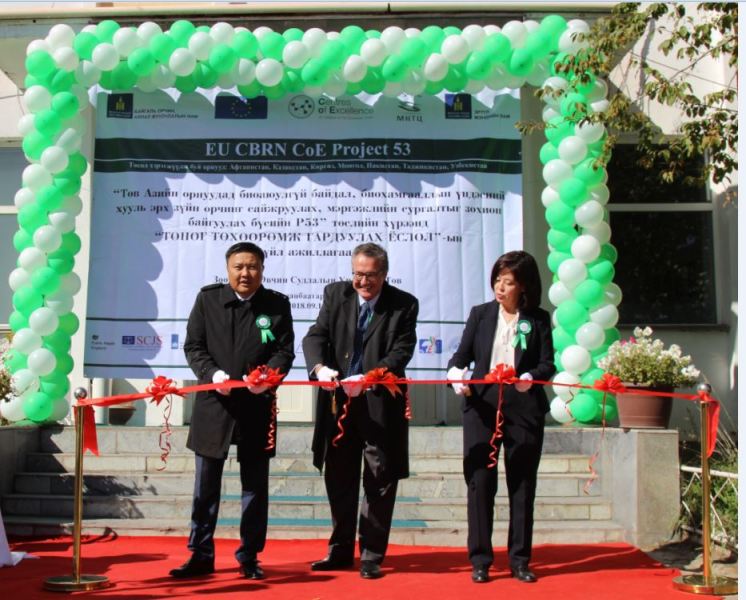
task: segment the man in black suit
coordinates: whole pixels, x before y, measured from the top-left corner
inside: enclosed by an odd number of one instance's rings
[[[371,369],[383,367],[399,377],[405,377],[405,367],[411,360],[416,342],[417,298],[386,283],[388,260],[386,251],[376,244],[368,243],[354,248],[352,259],[352,281],[334,283],[327,286],[318,318],[303,340],[303,348],[310,377],[329,384],[318,392],[315,430],[313,441],[314,465],[323,471],[332,514],[333,529],[327,557],[311,564],[312,570],[325,571],[349,568],[353,563],[362,456],[364,460],[363,475],[363,495],[359,527],[362,578],[373,579],[381,576],[380,567],[387,548],[398,480],[408,477],[408,424],[406,416],[406,388],[394,397],[380,385],[363,393],[358,380]],[[349,398],[349,413],[344,422],[344,436],[334,445],[333,440],[338,432],[338,421]]]
[[[274,426],[273,391],[266,385],[254,385],[247,388],[221,389],[197,393],[186,446],[196,454],[196,466],[191,528],[188,547],[192,554],[187,563],[169,572],[175,578],[188,578],[214,572],[214,535],[219,507],[223,467],[231,443],[236,443],[242,491],[241,502],[240,545],[235,554],[244,576],[251,579],[262,579],[264,575],[256,556],[263,550],[267,534],[269,460],[275,453],[274,446],[268,443],[270,426]],[[294,358],[294,337],[289,300],[285,295],[262,287],[264,253],[256,244],[243,242],[232,245],[225,254],[229,283],[204,286],[198,294],[189,318],[184,348],[188,362],[201,384],[239,380],[256,367],[265,365],[287,374]]]

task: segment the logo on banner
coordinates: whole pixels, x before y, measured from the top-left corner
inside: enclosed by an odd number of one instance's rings
[[[425,339],[419,340],[419,352],[425,354],[441,354],[443,350],[442,340],[433,336]]]
[[[423,116],[417,113],[421,110],[419,106],[417,106],[413,100],[400,100],[397,107],[400,111],[403,111],[407,114],[397,114],[395,119],[399,122],[418,122],[420,123],[424,122]]]
[[[301,119],[304,119],[310,116],[315,110],[315,102],[309,97],[305,95],[298,95],[291,99],[288,104],[288,110],[291,116]]]
[[[125,94],[110,94],[107,99],[107,117],[112,118],[120,118],[133,119],[133,93],[127,93]]]
[[[457,94],[447,94],[445,96],[445,119],[472,119],[471,95],[463,93]]]
[[[130,346],[134,348],[143,348],[162,347],[162,337],[155,335],[143,335],[139,336],[123,335],[121,339],[123,346]]]
[[[250,99],[234,96],[217,96],[215,100],[215,119],[267,119],[268,113],[268,102],[266,96],[260,96]]]
[[[171,349],[177,350],[180,348],[179,343],[179,335],[177,334],[171,334]]]

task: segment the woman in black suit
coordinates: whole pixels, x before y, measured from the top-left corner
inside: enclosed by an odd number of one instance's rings
[[[512,576],[523,582],[535,582],[537,577],[530,569],[535,491],[543,438],[545,414],[550,408],[542,385],[533,385],[523,380],[548,380],[555,372],[550,315],[540,308],[541,283],[537,265],[533,257],[524,251],[512,251],[501,256],[492,267],[490,282],[495,294],[495,300],[472,308],[457,350],[449,362],[448,380],[465,380],[468,367],[474,362],[473,380],[483,379],[496,364],[503,363],[514,367],[520,381],[503,387],[501,438],[496,440],[497,452],[503,447],[510,510],[508,540],[509,563]],[[497,466],[491,466],[491,440],[496,430],[499,385],[454,383],[454,391],[463,397],[464,471],[467,486],[468,534],[468,555],[473,568],[472,579],[476,584],[488,581],[488,570],[493,561],[492,541],[494,501],[497,490]]]

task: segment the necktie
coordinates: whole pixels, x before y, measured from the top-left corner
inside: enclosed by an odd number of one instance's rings
[[[358,318],[353,347],[353,354],[348,371],[347,376],[359,374],[363,373],[363,338],[371,317],[371,310],[368,302],[364,302],[360,307],[360,313]]]
[[[371,313],[370,306],[368,302],[364,302],[360,308],[360,314],[358,320],[358,324],[357,328],[362,332],[366,330],[368,325]]]

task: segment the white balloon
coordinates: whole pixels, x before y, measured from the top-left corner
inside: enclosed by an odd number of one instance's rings
[[[504,76],[505,86],[511,89],[518,89],[522,87],[525,83],[525,77],[518,77],[506,72],[502,66],[498,65],[496,68],[504,71],[503,78]]]
[[[68,414],[70,409],[70,405],[67,399],[63,397],[55,399],[52,411],[49,418],[50,421],[60,421],[64,419]]]
[[[26,419],[25,411],[23,409],[24,396],[11,396],[9,402],[4,402],[0,401],[0,414],[7,420],[11,422],[17,422]]]
[[[385,85],[382,91],[382,95],[386,97],[393,98],[398,96],[403,92],[402,86],[400,82],[394,82],[389,81]]]
[[[571,165],[560,159],[552,159],[544,165],[542,173],[544,179],[547,184],[557,189],[563,181],[573,176],[573,170]]]
[[[580,32],[587,33],[590,31],[590,26],[586,21],[579,19],[573,19],[567,22],[567,27],[568,29]]]
[[[35,332],[42,336],[45,336],[50,334],[56,330],[59,324],[59,319],[56,313],[47,307],[43,306],[34,310],[29,317],[29,327]]]
[[[255,75],[258,82],[264,86],[271,87],[278,85],[282,80],[284,72],[282,64],[277,60],[269,58],[266,58],[259,61],[256,66]]]
[[[549,63],[548,59],[543,59],[543,60],[535,62],[531,72],[526,77],[527,83],[536,87],[540,87],[547,78],[550,72]]]
[[[187,46],[190,52],[199,60],[207,60],[215,43],[214,39],[207,33],[202,31],[197,31],[189,38]]]
[[[428,81],[432,81],[435,82],[443,80],[447,74],[449,65],[447,59],[441,54],[437,53],[433,53],[425,61],[423,69],[424,74]]]
[[[328,41],[337,39],[340,37],[340,33],[336,31],[327,31],[326,35]]]
[[[91,59],[92,63],[102,71],[111,71],[118,65],[120,57],[115,47],[109,43],[101,43],[94,48]]]
[[[402,44],[406,40],[406,35],[403,29],[397,26],[388,26],[381,33],[380,39],[386,47],[389,54],[394,54],[398,52]]]
[[[570,345],[561,352],[560,362],[565,370],[576,375],[579,375],[588,369],[591,364],[591,356],[587,349],[579,345]]]
[[[599,113],[604,112],[609,108],[610,104],[608,100],[604,99],[591,102],[590,105],[591,110],[595,113]]]
[[[35,194],[31,189],[27,188],[20,188],[16,193],[14,197],[14,202],[15,206],[19,209],[26,205],[31,203],[35,201]]]
[[[339,71],[335,71],[330,73],[328,78],[323,87],[323,93],[330,97],[335,98],[344,94],[346,90],[346,82]]]
[[[38,248],[32,246],[24,249],[19,253],[18,262],[19,267],[20,267],[31,273],[44,266],[47,264],[47,258],[45,253]]]
[[[595,225],[583,228],[583,233],[586,233],[596,238],[602,245],[609,242],[611,238],[611,230],[609,224],[605,221],[601,221]]]
[[[528,33],[530,33],[540,28],[540,23],[536,21],[531,19],[526,19],[528,20],[523,21],[523,24],[526,29]]]
[[[50,224],[60,235],[66,233],[72,232],[75,228],[75,216],[63,211],[58,211],[49,213],[48,217]],[[46,250],[38,244],[35,245],[46,252],[51,252],[55,250]]]
[[[375,67],[381,65],[388,55],[388,51],[384,43],[380,39],[374,38],[370,38],[361,44],[360,55],[367,65]]]
[[[22,103],[29,112],[36,113],[48,109],[51,105],[51,93],[44,87],[40,85],[33,85],[26,89],[22,97]]]
[[[224,44],[230,44],[234,36],[234,28],[230,23],[224,22],[217,22],[210,28],[210,35],[217,43]]]
[[[485,87],[484,81],[468,80],[463,89],[465,93],[472,94],[470,95],[475,95],[481,92]]]
[[[60,289],[67,293],[71,296],[73,296],[79,292],[81,288],[81,281],[79,276],[75,272],[71,272],[62,276],[60,282]]]
[[[97,25],[95,24],[91,24],[84,26],[81,30],[81,32],[90,33],[96,35],[97,29]]]
[[[476,51],[480,50],[484,42],[486,35],[484,30],[480,25],[472,24],[465,27],[462,31],[462,35],[472,51]]]
[[[405,29],[405,34],[407,38],[411,38],[419,36],[421,32],[420,29],[414,27],[410,27],[410,28]]]
[[[50,30],[46,37],[46,40],[50,47],[54,49],[66,46],[68,47],[72,46],[76,33],[69,25],[60,23],[53,26]]]
[[[77,53],[71,47],[62,47],[55,50],[52,55],[53,58],[58,67],[64,71],[74,71],[80,62]]]
[[[76,69],[75,78],[82,86],[91,87],[99,82],[101,75],[101,70],[89,60],[81,60]]]
[[[37,51],[42,51],[51,54],[52,50],[51,46],[47,42],[46,40],[39,39],[35,39],[27,45],[26,52],[27,56]]]
[[[553,384],[568,384],[566,385],[553,385],[554,393],[563,400],[568,401],[573,398],[578,389],[578,388],[567,387],[570,385],[574,385],[580,383],[580,379],[579,375],[565,371],[558,372],[553,379]]]
[[[233,76],[233,69],[229,72],[220,74],[218,77],[216,84],[216,87],[226,90],[232,89],[237,84]]]
[[[605,329],[613,328],[617,324],[619,316],[617,308],[612,304],[604,303],[590,311],[589,315],[592,322],[596,323]]]
[[[441,52],[447,61],[452,64],[457,64],[465,60],[470,51],[469,46],[462,36],[457,34],[453,34],[446,37],[442,43]]]
[[[64,130],[55,138],[55,145],[63,149],[66,153],[71,154],[79,150],[82,144],[82,133],[76,129],[71,127]]]
[[[169,67],[173,73],[179,76],[186,76],[192,73],[196,65],[197,60],[194,54],[190,50],[183,48],[177,48],[171,55],[169,59]]]
[[[71,295],[62,290],[57,290],[57,291],[46,296],[44,301],[46,306],[53,310],[59,317],[71,311],[74,303]]]
[[[307,46],[312,56],[318,56],[327,41],[326,33],[319,28],[312,28],[305,31],[302,38],[302,42]]]
[[[42,188],[52,183],[52,177],[48,170],[38,164],[31,164],[24,169],[22,176],[23,185],[31,189],[32,191],[37,192]]]
[[[68,196],[63,199],[63,201],[59,211],[65,212],[73,216],[78,216],[82,210],[83,206],[82,201],[79,196]]]
[[[57,173],[63,170],[68,166],[69,158],[66,151],[58,146],[50,146],[43,151],[40,158],[41,165],[51,173]]]
[[[140,24],[137,28],[137,34],[140,39],[146,44],[155,36],[162,33],[162,28],[156,23],[151,21],[147,21]]]
[[[427,82],[423,71],[419,69],[411,69],[405,76],[401,83],[404,91],[408,94],[415,96],[422,94],[425,90]]]
[[[564,93],[568,86],[568,82],[563,78],[557,76],[554,76],[547,78],[543,85],[543,95],[542,97],[545,103],[555,108],[559,107],[561,101]]]
[[[248,59],[240,58],[234,67],[231,73],[233,78],[238,85],[247,85],[254,81],[256,68],[254,62]]]
[[[581,138],[587,143],[592,143],[602,138],[606,130],[606,129],[603,123],[597,123],[585,122],[575,124],[575,135]]]
[[[367,65],[363,58],[357,55],[351,55],[346,61],[343,67],[343,74],[345,79],[349,82],[359,82],[364,78],[367,72]]]
[[[543,190],[541,196],[541,201],[545,208],[547,208],[551,205],[558,201],[560,201],[560,197],[558,191],[550,186],[546,186]]]
[[[612,282],[608,284],[604,292],[604,297],[607,302],[617,307],[621,301],[623,296],[621,288],[616,284]]]
[[[127,57],[136,49],[142,45],[141,39],[139,38],[136,30],[130,27],[122,27],[114,33],[112,43],[119,54],[123,57]]]
[[[599,184],[599,185],[589,190],[590,199],[595,201],[603,205],[607,205],[610,195],[608,187],[604,184]]]
[[[80,116],[80,112],[84,111],[89,105],[89,97],[87,88],[84,86],[76,83],[71,86],[70,92],[74,94],[78,100],[79,104],[79,110],[75,117]],[[73,126],[72,120],[67,123]],[[74,126],[77,128],[77,125]],[[75,122],[77,123],[77,119]],[[83,131],[81,128],[81,132]]]
[[[585,265],[581,260],[574,258],[563,260],[559,266],[557,274],[561,282],[565,284],[569,290],[573,290],[578,284],[587,278],[587,269]]]
[[[151,78],[154,84],[160,89],[167,89],[173,86],[176,80],[176,76],[166,65],[158,64],[153,70],[151,74]]]
[[[150,74],[146,76],[139,77],[136,83],[138,89],[145,93],[150,93],[154,92],[158,90],[158,86],[154,82]]]
[[[555,107],[549,106],[545,106],[542,111],[542,120],[547,123],[556,117],[561,116],[561,114]]]
[[[27,364],[28,369],[37,376],[42,376],[47,375],[53,371],[56,365],[56,358],[52,352],[46,348],[39,348],[29,353]]]
[[[588,200],[576,208],[575,213],[575,219],[578,225],[582,227],[594,227],[604,219],[604,206],[594,200]]]
[[[33,114],[24,114],[19,118],[17,125],[17,129],[21,136],[25,136],[35,130],[35,118]]]
[[[595,260],[600,254],[601,248],[597,239],[590,235],[584,234],[579,236],[572,242],[571,249],[571,253],[573,257],[587,264]]]
[[[256,28],[253,32],[254,36],[260,41],[264,38],[264,36],[268,34],[273,32],[273,29],[267,26],[261,26]],[[318,31],[322,31],[320,29],[316,28]]]
[[[295,69],[301,68],[306,63],[310,56],[310,51],[302,41],[294,40],[287,43],[283,49],[282,58],[284,63],[289,67]],[[360,57],[353,55],[352,57],[358,58],[362,61]]]
[[[605,339],[605,331],[600,325],[594,322],[589,322],[582,325],[576,330],[575,337],[577,344],[590,351],[601,347]]]
[[[35,350],[41,348],[42,343],[42,339],[40,335],[29,328],[22,328],[13,335],[11,346],[16,350],[24,354],[29,354]]]
[[[53,252],[59,248],[61,244],[61,232],[51,225],[42,225],[34,232],[33,237],[34,246],[45,253],[49,253]]]
[[[568,28],[561,35],[558,44],[559,51],[571,54],[575,54],[580,50],[589,47],[590,44],[586,34],[582,32]]]
[[[19,370],[12,375],[11,380],[12,389],[19,396],[27,392],[32,393],[38,391],[39,387],[39,378],[32,372],[29,369],[25,368]]]
[[[499,26],[492,24],[488,25],[485,25],[484,28],[483,27],[486,36],[489,36],[495,33],[498,33],[502,30]]]
[[[30,283],[30,274],[25,268],[17,267],[9,274],[8,279],[9,286],[11,290],[16,291],[22,287]]]
[[[522,47],[525,43],[526,38],[528,33],[524,24],[515,20],[513,20],[506,23],[502,28],[502,33],[510,40],[512,48],[514,49]]]
[[[562,281],[557,281],[551,285],[548,291],[548,297],[550,301],[554,306],[558,306],[566,300],[573,298],[573,294]]]
[[[561,140],[558,147],[559,158],[572,165],[577,164],[585,158],[588,152],[587,145],[585,141],[578,136],[568,136]]]
[[[550,404],[550,415],[557,422],[562,424],[572,422],[574,419],[565,401],[559,397],[555,397]]]
[[[588,94],[588,100],[592,102],[599,100],[605,99],[607,95],[608,91],[608,85],[606,81],[602,79],[598,78],[594,83],[593,87]]]

